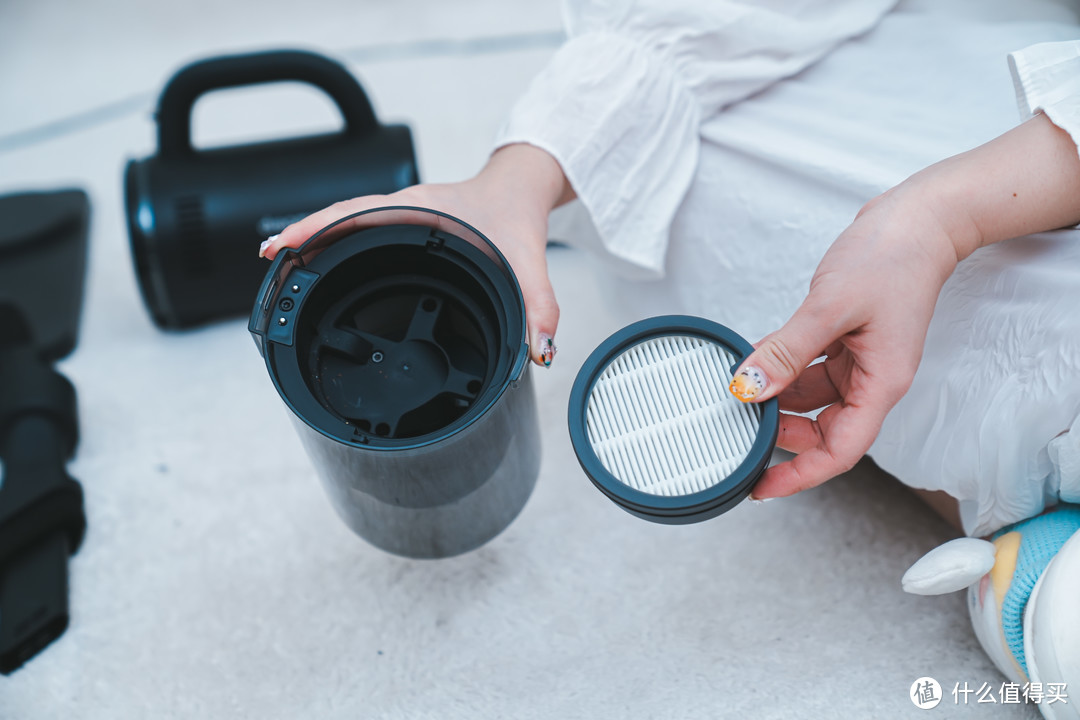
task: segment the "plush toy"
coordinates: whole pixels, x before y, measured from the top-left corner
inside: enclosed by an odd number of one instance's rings
[[[1004,527],[988,539],[960,538],[937,547],[914,564],[903,577],[903,587],[906,592],[924,595],[943,594],[967,588],[969,611],[976,636],[993,662],[1010,680],[1024,687],[1046,719],[1053,720],[1080,719],[1080,505],[1062,503],[1035,517]],[[1069,688],[1077,694],[1075,698],[1068,697]]]

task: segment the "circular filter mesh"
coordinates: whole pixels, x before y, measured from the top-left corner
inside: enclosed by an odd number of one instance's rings
[[[569,420],[572,440],[581,465],[597,487],[626,510],[647,519],[668,523],[694,522],[718,515],[745,497],[766,467],[775,443],[779,415],[775,400],[760,404],[744,404],[735,399],[727,389],[735,369],[752,350],[750,344],[726,327],[700,318],[669,316],[646,320],[619,331],[599,347],[580,370],[571,395]]]

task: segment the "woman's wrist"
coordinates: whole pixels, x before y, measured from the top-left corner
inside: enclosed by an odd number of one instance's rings
[[[913,260],[917,262],[921,273],[934,276],[942,285],[963,257],[961,249],[969,243],[970,231],[962,215],[955,214],[953,206],[941,202],[933,184],[916,175],[872,200],[861,210],[855,224],[869,229],[868,236],[876,246],[878,257],[889,263],[907,263]]]
[[[974,213],[973,183],[966,170],[955,158],[950,158],[925,169],[909,178],[893,190],[902,196],[906,211],[924,216],[933,236],[946,243],[950,273],[955,265],[986,243]]]
[[[913,176],[895,189],[904,188],[935,216],[950,238],[959,261],[981,247],[1007,239],[1073,225],[1080,221],[1080,161],[1075,143],[1066,133],[1040,114],[990,142],[931,166]]]
[[[471,181],[478,184],[493,197],[512,197],[516,206],[524,206],[546,217],[550,211],[574,198],[574,194],[558,162],[547,152],[537,147],[522,142],[501,147],[494,152],[481,172]]]

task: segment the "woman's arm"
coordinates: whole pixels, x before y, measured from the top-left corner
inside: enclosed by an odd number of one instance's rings
[[[954,228],[953,241],[958,262],[977,248],[1011,238],[1080,223],[1080,158],[1076,145],[1068,134],[1040,114],[983,146],[941,162],[917,174],[901,186],[910,185],[926,202],[931,203],[945,224]]]
[[[1080,156],[1070,135],[1039,115],[987,144],[931,166],[868,203],[827,252],[815,274],[807,298],[784,327],[765,338],[737,372],[731,391],[742,400],[759,402],[779,395],[781,409],[805,413],[824,407],[816,419],[783,414],[778,444],[798,455],[792,460],[770,468],[753,493],[758,498],[788,495],[817,485],[852,467],[873,443],[886,415],[909,388],[922,355],[923,346],[938,294],[957,263],[982,246],[1015,237],[1080,223]],[[809,365],[823,355],[826,361]]]

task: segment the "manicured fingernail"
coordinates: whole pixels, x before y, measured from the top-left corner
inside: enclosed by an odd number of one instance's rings
[[[763,371],[753,366],[748,366],[740,369],[734,377],[729,386],[729,391],[739,400],[743,402],[750,402],[764,391],[768,384],[768,379]]]
[[[546,334],[540,334],[539,339],[540,356],[545,368],[550,366],[557,352],[557,348],[554,344],[552,338]]]
[[[757,498],[751,495],[747,498],[752,504],[756,505],[760,505],[765,503],[776,498]]]
[[[280,237],[280,234],[269,237],[260,244],[259,257],[265,257],[265,253],[268,248]]]

